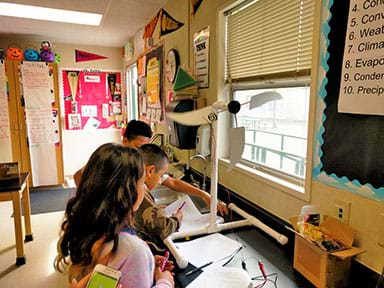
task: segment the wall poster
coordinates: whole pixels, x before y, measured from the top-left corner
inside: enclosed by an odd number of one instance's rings
[[[382,16],[379,18],[375,15],[384,15],[384,5],[369,5],[370,2],[365,2],[357,0],[351,0],[350,3],[345,40],[344,54],[342,65],[342,77],[340,83],[340,94],[338,104],[338,111],[346,113],[384,115],[384,87],[383,83],[384,77],[384,43],[383,38],[384,32]]]
[[[163,98],[163,93],[162,88],[163,84],[163,46],[158,46],[158,47],[145,54],[145,56],[138,58],[138,83],[139,81],[138,94],[139,112],[140,118],[149,122],[160,122],[164,116],[165,102]]]
[[[60,93],[62,101],[65,127],[68,130],[77,130],[81,129],[88,130],[108,128],[116,128],[118,123],[116,117],[121,115],[121,107],[122,103],[121,94],[121,72],[92,70],[87,69],[83,70],[73,69],[61,69],[60,77],[61,87]]]
[[[57,127],[54,122],[54,117],[52,107],[54,100],[53,79],[49,66],[44,62],[30,62],[24,61],[20,66],[21,89],[25,102],[25,111],[32,172],[33,186],[53,185],[58,183],[57,166],[55,143],[57,143]]]
[[[209,88],[209,37],[210,31],[209,26],[204,29],[194,34],[193,42],[194,46],[194,66],[197,83],[199,88]]]
[[[384,88],[383,73],[384,61],[383,54],[384,48],[382,19],[376,15],[384,15],[384,5],[376,5],[377,1],[366,1],[360,0],[342,1],[328,0],[322,2],[322,12],[320,42],[320,51],[317,92],[316,117],[317,121],[315,129],[313,167],[313,178],[325,184],[349,191],[364,197],[384,202],[384,123],[383,110]]]

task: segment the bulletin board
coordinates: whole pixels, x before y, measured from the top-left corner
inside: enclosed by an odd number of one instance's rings
[[[372,61],[378,57],[370,51],[362,48],[376,41],[374,38],[370,39],[364,31],[379,31],[375,29],[382,26],[382,21],[368,23],[362,18],[377,14],[378,7],[363,7],[363,0],[337,1],[329,0],[323,2],[321,28],[318,88],[317,119],[322,119],[316,123],[313,178],[321,182],[375,200],[384,201],[384,116],[377,112],[367,113],[373,109],[360,113],[341,110],[339,104],[341,97],[349,96],[353,97],[361,90],[360,97],[366,97],[366,102],[378,99],[369,97],[379,97],[383,99],[384,95],[370,95],[374,91],[378,91],[384,87],[382,79],[375,90],[363,90],[367,87],[376,87],[376,83],[368,79],[362,80],[361,74],[367,75],[383,71],[384,63],[381,67],[362,69],[358,70],[361,66],[362,61]],[[381,32],[378,42],[382,56],[384,49],[383,36]],[[350,61],[346,60],[346,54],[349,48],[351,53],[355,53]],[[355,105],[358,98],[351,98],[351,102],[355,101]],[[361,14],[352,14],[359,10]],[[352,92],[344,96],[343,92]],[[378,9],[383,13],[383,6]],[[351,67],[356,69],[344,70]],[[353,17],[348,17],[351,12]]]
[[[121,94],[121,72],[89,70],[61,69],[61,84],[64,107],[65,130],[90,130],[108,128],[113,128],[118,126],[117,120],[118,116],[122,114],[121,107],[122,103]]]

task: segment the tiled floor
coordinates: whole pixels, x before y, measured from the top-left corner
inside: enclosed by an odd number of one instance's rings
[[[12,202],[0,202],[0,287],[39,288],[68,287],[66,277],[54,270],[53,263],[56,253],[56,245],[61,221],[63,216],[63,212],[58,212],[32,215],[31,221],[34,240],[25,244],[26,264],[21,266],[15,266],[16,253],[14,231],[14,227],[12,215]]]

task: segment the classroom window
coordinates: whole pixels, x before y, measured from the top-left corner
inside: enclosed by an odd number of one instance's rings
[[[126,107],[127,111],[126,112],[128,121],[134,119],[138,119],[138,106],[137,101],[138,97],[137,84],[138,73],[137,72],[137,65],[135,64],[128,68],[126,73],[127,85],[127,96]]]
[[[277,0],[273,1],[263,0],[256,1],[245,1],[225,12],[226,27],[225,34],[225,54],[226,58],[225,81],[231,85],[233,93],[232,98],[242,103],[247,102],[251,96],[268,91],[275,91],[281,95],[282,99],[270,102],[260,107],[250,110],[245,104],[241,109],[232,125],[244,126],[246,130],[244,151],[242,157],[242,163],[276,177],[290,182],[299,186],[304,186],[306,171],[308,118],[309,114],[312,53],[312,37],[314,13],[314,0]]]

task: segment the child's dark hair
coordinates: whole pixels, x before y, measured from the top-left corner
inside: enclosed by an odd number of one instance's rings
[[[146,123],[142,121],[138,120],[131,120],[128,124],[125,131],[124,137],[125,137],[130,141],[134,140],[137,136],[142,136],[150,138],[152,137],[152,131],[150,126]]]
[[[142,155],[135,149],[112,143],[108,143],[101,146],[93,153],[84,169],[82,177],[75,196],[68,201],[65,213],[65,218],[61,226],[62,231],[58,244],[58,255],[55,260],[55,267],[59,271],[69,263],[85,266],[90,265],[94,259],[92,257],[92,248],[96,241],[104,237],[104,242],[114,241],[112,252],[117,250],[119,230],[125,226],[130,226],[133,212],[133,206],[138,197],[137,190],[137,183],[144,174],[144,164]]]
[[[163,149],[157,145],[156,144],[148,143],[150,144],[145,144],[141,146],[140,146],[139,150],[144,158],[144,162],[146,166],[150,165],[154,165],[157,171],[163,168],[165,163],[168,163],[168,159],[167,155]]]

